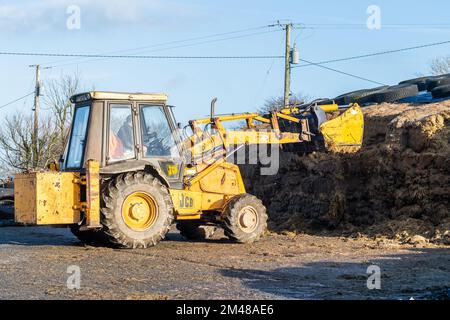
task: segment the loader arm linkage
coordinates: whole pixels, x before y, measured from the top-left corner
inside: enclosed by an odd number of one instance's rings
[[[312,141],[315,134],[310,131],[310,119],[299,117],[301,111],[297,108],[291,108],[273,112],[264,116],[257,113],[249,113],[222,115],[211,118],[205,118],[189,121],[193,134],[190,139],[192,158],[197,159],[209,151],[222,147],[225,152],[230,150],[230,147],[238,145],[282,144],[292,144]],[[361,148],[364,123],[361,108],[355,104],[347,108],[343,113],[332,119],[321,124],[319,129],[324,138],[325,146],[329,151],[338,152],[355,152]],[[245,120],[246,125],[243,129],[228,130],[224,127],[224,122]],[[280,129],[279,123],[280,119],[297,127],[299,132],[285,132]],[[327,114],[339,112],[339,107],[334,104],[319,107]],[[200,127],[211,125],[211,134]]]

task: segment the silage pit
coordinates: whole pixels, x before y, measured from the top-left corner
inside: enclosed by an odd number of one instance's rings
[[[336,233],[345,234],[361,233],[369,235],[380,235],[408,241],[409,237],[419,235],[435,243],[450,244],[450,101],[439,103],[422,105],[402,104],[382,104],[364,108],[365,120],[364,147],[355,154],[333,154],[317,153],[304,156],[281,152],[280,157],[280,168],[277,175],[269,176],[260,176],[257,167],[243,166],[243,173],[248,191],[262,199],[268,209],[270,220],[269,228],[276,232]]]

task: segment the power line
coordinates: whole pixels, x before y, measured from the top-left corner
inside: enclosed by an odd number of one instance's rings
[[[156,47],[164,46],[173,44],[193,41],[222,36],[226,35],[239,33],[251,31],[270,27],[268,26],[258,26],[260,27],[255,27],[232,31],[228,32],[212,34],[208,35],[189,38],[186,39],[176,40],[165,42],[138,47],[126,49],[116,50],[102,53],[105,54],[112,54],[119,53],[128,52],[145,49],[149,48]],[[56,61],[52,62],[42,63],[42,65],[45,65],[64,62],[64,60],[59,60],[61,61]]]
[[[14,100],[5,104],[0,106],[0,109],[10,105],[23,99],[29,96],[34,94],[36,92],[32,92],[28,94]]]
[[[349,29],[367,29],[366,23],[337,23],[335,24],[331,23],[327,24],[313,23],[311,24],[297,24],[296,27],[303,29],[340,29],[344,30]],[[424,29],[446,29],[450,28],[450,24],[446,23],[438,24],[416,24],[412,23],[408,24],[387,24],[383,23],[380,28],[387,29],[419,29],[417,28]]]
[[[313,65],[320,65],[333,63],[338,62],[347,61],[364,58],[389,54],[403,52],[408,51],[425,48],[442,45],[446,44],[450,44],[450,41],[441,41],[443,42],[439,42],[409,47],[399,49],[389,50],[378,52],[349,57],[337,59],[322,61],[312,64],[305,64],[291,67],[296,68],[305,67]]]
[[[152,50],[147,50],[144,52],[154,52],[168,50],[172,49],[188,47],[205,44],[216,42],[224,41],[233,39],[237,39],[252,36],[264,34],[271,33],[279,31],[280,30],[272,30],[270,31],[260,32],[231,37],[206,41],[187,44],[158,49]],[[104,58],[90,59],[86,61],[80,61],[68,63],[60,64],[56,64],[51,66],[45,67],[48,68],[52,68],[72,65],[77,64],[93,62],[109,59],[111,58],[108,57]]]
[[[331,71],[341,74],[349,76],[355,78],[365,81],[373,83],[379,85],[387,85],[383,83],[382,83],[363,77],[353,74],[339,70],[321,65],[307,60],[301,59],[299,60],[302,61],[311,65],[312,65]]]
[[[198,59],[196,60],[206,59],[265,59],[284,58],[284,56],[272,56],[268,55],[256,56],[176,56],[158,55],[160,56],[152,55],[112,55],[90,54],[80,54],[58,53],[45,52],[41,53],[33,52],[0,52],[0,55],[25,56],[57,57],[69,57],[90,58],[133,59]]]

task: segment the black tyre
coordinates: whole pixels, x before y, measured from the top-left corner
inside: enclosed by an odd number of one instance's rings
[[[417,85],[419,91],[427,91],[428,86],[428,82],[433,80],[436,78],[432,76],[428,76],[426,77],[421,77],[407,80],[399,82],[399,85]]]
[[[440,76],[437,76],[427,81],[427,90],[431,92],[433,89],[444,85],[450,85],[450,76],[448,75],[444,75]]]
[[[375,87],[377,88],[359,90],[340,95],[334,99],[335,103],[339,105],[345,105],[353,103],[361,103],[361,99],[376,92],[378,92],[387,88],[389,87],[387,86],[382,86],[380,87]]]
[[[209,239],[213,236],[217,229],[217,227],[213,226],[203,225],[198,221],[178,221],[176,224],[177,229],[179,230],[181,235],[187,239],[192,240],[204,240]]]
[[[173,221],[173,205],[167,188],[158,179],[151,175],[143,172],[134,172],[130,173],[121,174],[109,183],[102,194],[101,222],[104,227],[103,231],[108,237],[111,244],[126,248],[144,248],[155,245],[165,237]]]
[[[386,89],[369,95],[364,98],[365,103],[373,103],[394,102],[408,97],[412,97],[418,95],[419,91],[417,85],[412,85],[404,84],[402,85],[392,86]]]
[[[223,213],[224,220],[223,223],[225,234],[230,240],[241,243],[251,243],[260,239],[266,230],[268,217],[266,211],[266,209],[261,200],[254,196],[249,194],[244,194],[233,197],[227,205]]]
[[[14,219],[14,198],[12,197],[5,197],[0,199],[0,219]]]
[[[450,85],[444,85],[434,88],[432,91],[432,97],[435,99],[445,98],[450,97]]]

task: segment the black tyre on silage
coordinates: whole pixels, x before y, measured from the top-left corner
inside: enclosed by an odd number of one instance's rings
[[[433,76],[425,76],[427,77],[422,77],[406,80],[399,82],[399,85],[417,85],[419,91],[427,91],[428,83],[428,82],[433,80],[436,78]]]
[[[426,86],[427,84],[427,91],[431,92],[434,89],[441,86],[446,85],[450,85],[450,74],[445,74],[443,75],[435,76],[428,80],[427,81]]]
[[[450,97],[450,85],[444,85],[434,88],[432,91],[432,97],[435,99],[446,98]]]
[[[367,96],[385,89],[389,87],[387,86],[382,86],[380,87],[375,87],[377,88],[359,90],[343,94],[339,96],[334,99],[335,103],[339,105],[347,105],[353,103],[364,103],[363,99]]]
[[[388,88],[378,92],[376,92],[365,97],[364,99],[366,103],[383,103],[385,102],[389,103],[398,101],[405,98],[412,97],[418,95],[419,91],[417,85],[404,84],[402,85],[392,86]]]

